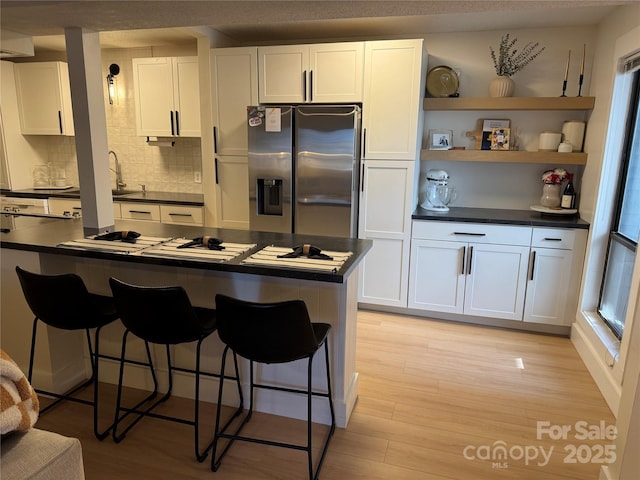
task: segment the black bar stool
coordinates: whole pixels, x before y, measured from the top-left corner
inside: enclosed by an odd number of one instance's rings
[[[94,435],[101,440],[107,436],[112,425],[100,433],[98,427],[99,375],[99,340],[101,328],[119,318],[115,305],[110,297],[89,293],[81,277],[75,274],[44,275],[30,272],[16,266],[16,271],[26,300],[35,317],[33,323],[28,375],[28,381],[32,381],[38,321],[42,321],[49,326],[65,330],[85,330],[88,346],[92,372],[91,378],[64,394],[60,394],[35,388],[37,393],[53,397],[57,399],[40,411],[41,415],[64,400],[68,400],[93,406]],[[93,400],[86,400],[75,396],[77,392],[93,383]],[[92,343],[90,330],[95,328],[95,349]]]
[[[226,379],[232,379],[236,381],[240,398],[240,406],[227,423],[242,413],[242,392],[238,372],[237,360],[234,358],[236,377],[222,376],[215,373],[201,372],[200,367],[202,342],[216,330],[216,310],[192,306],[185,289],[179,286],[151,287],[131,285],[111,277],[109,281],[121,320],[125,327],[123,337],[115,416],[112,434],[114,441],[120,442],[131,428],[146,416],[172,421],[194,426],[195,457],[201,462],[206,458],[214,440],[201,450],[199,444],[199,419],[200,375],[218,377],[221,384]],[[143,340],[145,344],[149,367],[154,383],[154,389],[148,396],[131,408],[121,406],[127,339],[129,333]],[[154,413],[152,410],[171,396],[173,383],[173,370],[195,374],[195,411],[193,420]],[[143,405],[156,397],[158,386],[149,346],[151,344],[165,345],[168,370],[168,390],[162,397],[142,410]],[[196,360],[195,369],[180,368],[172,365],[170,345],[196,342]],[[118,426],[130,413],[138,416],[118,434],[117,430]],[[126,412],[120,417],[120,411]]]
[[[217,471],[223,458],[235,440],[257,443],[306,451],[308,459],[308,472],[310,480],[317,479],[328,449],[329,442],[335,430],[335,416],[332,398],[328,345],[327,338],[331,325],[324,323],[311,323],[305,302],[298,300],[271,303],[256,303],[244,301],[218,294],[216,300],[218,331],[220,338],[225,345],[222,361],[220,375],[224,375],[226,355],[229,350],[233,351],[235,361],[236,354],[249,360],[250,368],[250,406],[247,414],[233,434],[227,433],[228,424],[220,428],[220,412],[223,389],[222,382],[219,389],[211,467],[213,471]],[[305,394],[307,399],[307,445],[279,442],[240,435],[241,430],[251,417],[253,410],[254,388],[260,388],[300,394]],[[306,390],[289,388],[268,384],[254,382],[254,362],[270,364],[291,362],[305,358],[308,360],[308,382]],[[312,396],[324,397],[328,399],[331,416],[331,424],[315,472],[313,467],[312,452]],[[324,343],[326,374],[328,387],[327,392],[314,391],[312,387],[312,362],[315,354]],[[230,440],[216,459],[218,443],[221,438]]]

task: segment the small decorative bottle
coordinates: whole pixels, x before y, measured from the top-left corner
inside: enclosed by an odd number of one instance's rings
[[[568,180],[565,186],[561,199],[561,208],[566,209],[574,209],[575,205],[576,195],[574,186],[572,182],[572,176],[570,173],[568,176]]]

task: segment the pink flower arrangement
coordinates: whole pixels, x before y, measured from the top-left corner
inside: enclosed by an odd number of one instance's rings
[[[566,179],[568,174],[566,170],[562,168],[556,168],[552,170],[546,170],[542,175],[543,183],[548,184],[560,185]]]

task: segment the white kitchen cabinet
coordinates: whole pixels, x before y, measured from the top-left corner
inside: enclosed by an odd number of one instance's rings
[[[211,72],[212,100],[213,104],[212,113],[214,133],[214,151],[216,155],[238,155],[246,157],[248,153],[247,106],[258,104],[257,55],[257,47],[239,47],[237,48],[220,48],[211,50]]]
[[[61,135],[74,136],[74,131],[68,68],[65,62],[38,62],[36,63],[18,63],[14,66],[21,130],[23,134],[48,135]]]
[[[258,105],[257,55],[257,47],[212,49],[211,54],[214,139],[216,204],[217,226],[221,228],[249,229],[248,152],[247,105]]]
[[[407,289],[409,266],[409,251],[411,227],[411,213],[413,209],[413,184],[415,163],[411,161],[365,161],[363,167],[363,176],[361,181],[359,228],[359,238],[373,239],[373,248],[362,262],[361,270],[359,302],[372,304],[407,307]]]
[[[127,220],[143,220],[157,222],[161,222],[160,208],[160,204],[132,202],[120,202],[121,214],[121,218]]]
[[[576,310],[578,293],[581,277],[581,269],[586,240],[586,231],[570,229],[534,228],[533,232],[531,254],[524,315],[524,321],[552,325],[569,326],[574,320]]]
[[[197,57],[156,57],[152,58],[133,58],[134,98],[135,96],[137,135],[142,136],[181,137],[197,137],[201,136],[200,121],[200,107],[198,61]]]
[[[259,70],[259,95],[260,103],[321,103],[336,102],[341,103],[362,102],[363,82],[363,67],[364,45],[363,41],[306,45],[266,46],[258,48]]]
[[[32,137],[24,137],[21,131],[13,62],[1,61],[0,68],[0,189],[17,190],[33,187],[33,170],[35,166],[44,162],[30,140],[36,140]]]
[[[450,313],[515,320],[522,320],[525,297],[529,248],[531,240],[531,227],[428,221],[413,221],[408,304],[410,308]]]
[[[188,225],[203,226],[203,207],[195,206],[190,206],[162,204],[160,206],[160,223],[167,224]]]
[[[54,215],[77,216],[81,216],[82,212],[81,203],[80,199],[61,198],[55,197],[49,197],[49,213]]]
[[[424,94],[424,82],[426,67],[426,53],[423,47],[423,39],[415,40],[397,40],[365,42],[364,83],[362,120],[363,136],[363,158],[368,160],[381,159],[415,160],[419,158],[422,134],[416,135],[422,124],[422,98]]]
[[[222,228],[249,230],[249,187],[248,156],[227,156],[217,155],[215,161],[216,190],[217,226]]]

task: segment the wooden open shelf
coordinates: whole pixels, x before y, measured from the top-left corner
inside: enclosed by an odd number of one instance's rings
[[[437,160],[456,161],[479,162],[549,164],[582,165],[586,165],[587,159],[587,153],[564,153],[552,152],[506,151],[473,150],[421,150],[421,160]]]
[[[474,98],[424,98],[423,107],[424,111],[487,110],[590,110],[594,108],[595,101],[595,97],[501,97],[497,98],[487,97],[478,97]]]

